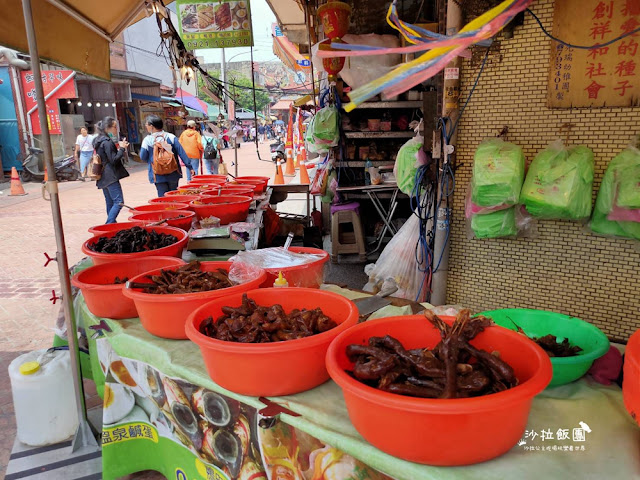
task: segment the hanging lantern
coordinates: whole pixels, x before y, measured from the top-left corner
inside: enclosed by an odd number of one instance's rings
[[[338,39],[344,36],[347,32],[349,24],[349,20],[352,9],[349,4],[339,1],[330,1],[318,8],[318,17],[322,23],[325,36],[332,40]]]
[[[331,58],[323,58],[322,61],[324,70],[328,73],[328,79],[330,83],[337,82],[337,75],[343,68],[345,64],[345,57],[333,57]],[[318,48],[321,50],[335,50],[330,45],[332,41],[330,39],[324,41],[320,43]],[[346,43],[339,40],[332,40],[337,43]]]

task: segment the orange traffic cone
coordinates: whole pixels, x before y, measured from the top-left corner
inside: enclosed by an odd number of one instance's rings
[[[20,178],[17,171],[15,167],[12,167],[11,173],[10,192],[9,196],[21,196],[27,194],[24,189],[21,183]]]
[[[301,160],[300,165],[300,170],[299,168],[300,176],[300,183],[303,184],[310,184],[310,179],[307,171],[305,162]]]
[[[293,149],[287,149],[286,154],[287,157],[284,175],[289,176],[295,176],[295,169],[293,161],[292,150]]]
[[[276,185],[282,185],[284,184],[284,180],[281,166],[280,161],[276,162],[276,172],[273,184]]]

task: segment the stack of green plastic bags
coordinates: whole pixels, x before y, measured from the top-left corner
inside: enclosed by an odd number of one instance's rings
[[[629,147],[616,156],[610,163],[604,175],[597,198],[590,227],[593,232],[605,235],[636,239],[640,240],[640,213],[640,149]],[[622,220],[619,213],[627,211],[626,220]]]
[[[506,142],[498,138],[492,138],[482,142],[475,153],[472,174],[470,197],[467,201],[467,217],[470,221],[470,227],[473,234],[476,238],[495,238],[516,236],[518,231],[516,210],[524,177],[525,159],[521,148],[514,144]]]
[[[566,147],[560,141],[552,143],[547,149],[540,152],[531,163],[520,196],[520,201],[534,218],[577,220],[587,219],[590,215],[592,206],[592,187],[594,175],[594,162],[593,153],[588,147],[582,146]]]

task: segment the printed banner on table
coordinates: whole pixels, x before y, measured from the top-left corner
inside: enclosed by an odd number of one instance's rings
[[[72,70],[42,71],[42,81],[45,99],[57,88],[57,90],[46,100],[48,129],[51,134],[61,134],[60,112],[58,103],[58,99],[71,98],[77,98],[76,87]],[[34,82],[34,76],[32,71],[25,71],[21,73],[23,97],[25,103],[26,111],[28,112],[37,106],[35,83]],[[37,108],[30,115],[33,132],[37,136],[42,133]]]
[[[548,105],[554,108],[621,106],[639,106],[640,90],[639,46],[640,37],[634,34],[605,47],[588,50],[571,48],[552,41],[548,90]],[[640,27],[640,0],[564,0],[555,4],[553,30],[553,35],[572,45],[591,45],[602,44]]]
[[[178,378],[169,377],[146,363],[119,356],[105,337],[95,341],[100,367],[105,376],[102,442],[103,479],[110,480],[141,470],[157,470],[170,480],[393,480],[337,449],[281,421],[276,417],[264,417],[253,407]]]
[[[230,0],[177,0],[180,36],[188,49],[222,48],[253,46],[249,0],[240,1]]]

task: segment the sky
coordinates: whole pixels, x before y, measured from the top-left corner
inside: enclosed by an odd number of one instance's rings
[[[272,44],[271,25],[276,22],[275,16],[265,0],[250,0],[250,4],[254,38],[254,61],[260,61],[279,60],[272,52]],[[246,47],[225,48],[226,61],[250,61],[250,49]],[[204,57],[205,63],[215,63],[221,61],[221,53],[220,49],[200,49],[195,51],[196,56],[200,56]]]

